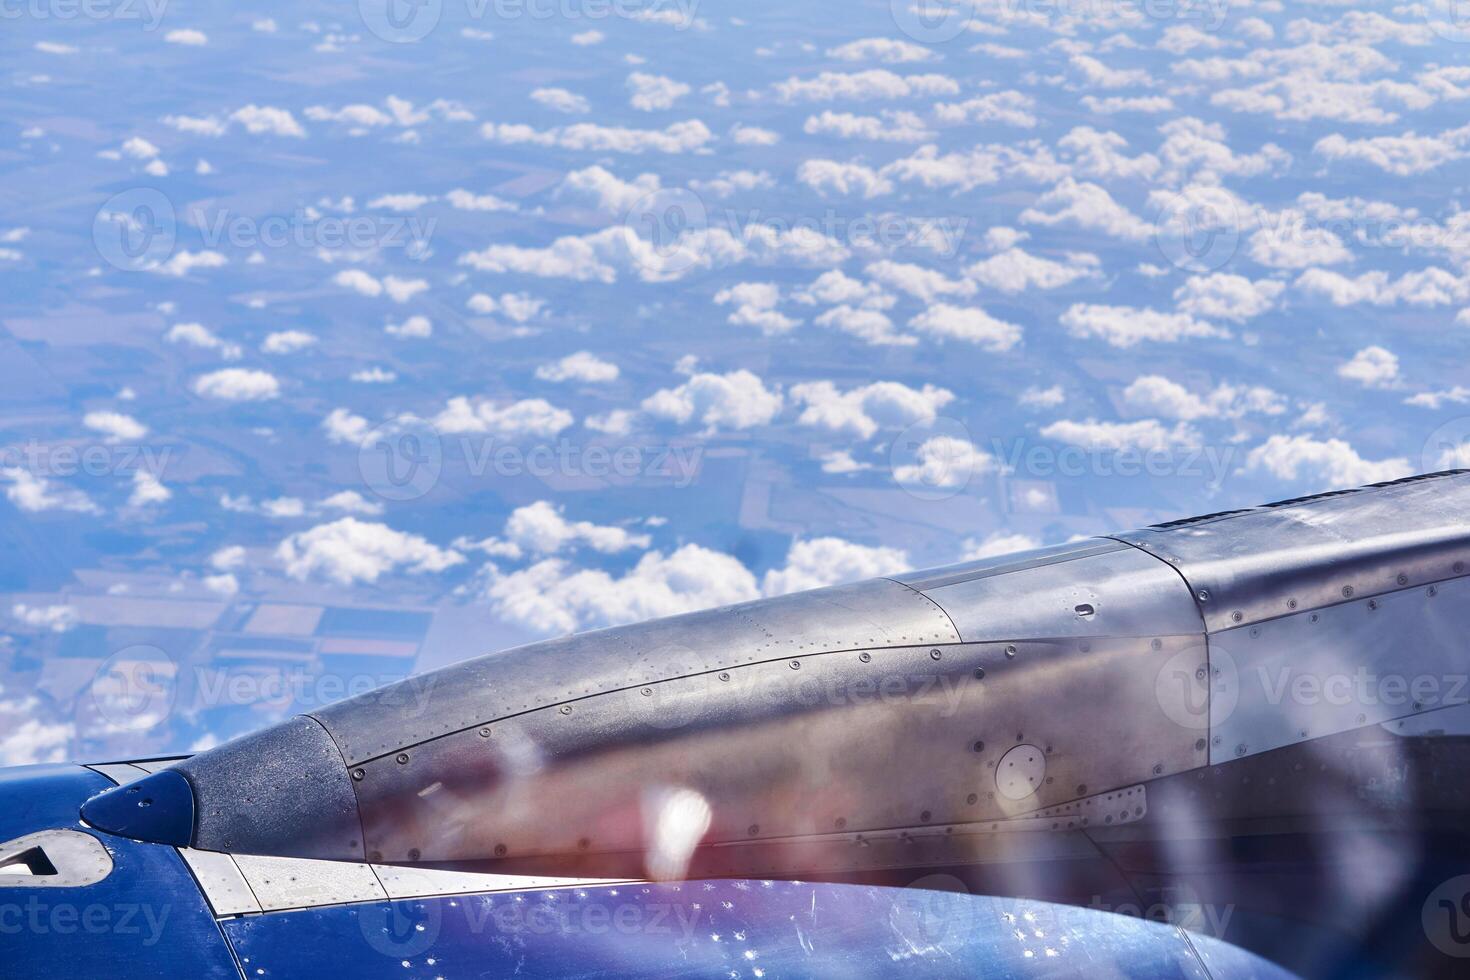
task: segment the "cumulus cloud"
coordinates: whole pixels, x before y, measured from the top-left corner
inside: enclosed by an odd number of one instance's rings
[[[1028,535],[1019,533],[994,532],[983,539],[972,538],[964,540],[961,561],[972,561],[1000,556],[1022,551],[1034,550],[1041,547],[1040,542]]]
[[[774,85],[777,96],[781,102],[814,102],[892,100],[924,96],[957,95],[960,90],[958,83],[945,75],[931,74],[899,75],[885,69],[873,69],[865,71],[848,73],[824,71],[815,76],[793,77]]]
[[[443,434],[474,433],[509,439],[532,437],[550,439],[574,423],[573,414],[538,398],[525,399],[502,406],[487,400],[473,400],[464,396],[450,398],[445,408],[431,422]]]
[[[539,366],[534,373],[538,379],[553,382],[577,381],[587,383],[604,383],[616,380],[619,376],[619,369],[617,365],[599,358],[587,351],[579,351],[552,363]]]
[[[1170,429],[1154,418],[1128,422],[1111,422],[1089,419],[1084,421],[1060,420],[1043,427],[1040,432],[1043,437],[1092,450],[1156,452],[1179,447],[1197,447],[1202,443],[1199,434],[1182,421]]]
[[[318,338],[314,335],[305,331],[295,330],[271,332],[263,342],[261,348],[264,353],[275,355],[288,355],[316,345]]]
[[[383,575],[402,570],[412,573],[440,572],[463,562],[465,556],[453,550],[438,548],[422,537],[395,530],[381,523],[360,521],[352,517],[345,517],[289,536],[277,547],[276,556],[291,577],[300,580],[319,575],[344,586],[358,582],[374,583]]]
[[[939,410],[953,401],[955,397],[951,391],[927,384],[921,389],[915,389],[898,382],[882,381],[841,391],[830,380],[793,385],[789,393],[793,403],[803,407],[797,421],[801,424],[821,428],[836,433],[849,433],[863,439],[871,438],[881,427],[897,428],[934,418]]]
[[[1408,460],[1403,458],[1391,458],[1373,461],[1362,458],[1351,445],[1339,439],[1317,440],[1305,435],[1290,436],[1278,434],[1270,437],[1266,442],[1250,451],[1245,462],[1248,470],[1264,471],[1281,480],[1295,481],[1302,480],[1313,481],[1310,490],[1343,488],[1402,478],[1411,474],[1413,469]]]
[[[771,336],[787,333],[802,322],[784,314],[775,309],[781,298],[779,288],[776,284],[767,282],[746,282],[722,289],[715,294],[714,302],[719,305],[733,305],[735,309],[727,319],[731,324],[756,328],[764,335]]]
[[[734,557],[688,543],[670,554],[647,552],[628,573],[618,577],[601,570],[576,569],[563,559],[549,558],[520,571],[493,574],[483,593],[499,616],[546,633],[564,633],[591,626],[617,625],[755,599],[761,596],[754,575]]]
[[[1399,365],[1397,356],[1381,346],[1374,345],[1360,350],[1347,362],[1338,367],[1337,374],[1344,379],[1355,381],[1367,387],[1391,387],[1399,381]]]
[[[240,346],[232,343],[225,342],[204,325],[193,322],[176,324],[166,333],[165,338],[170,343],[183,344],[206,350],[216,350],[227,360],[239,359],[243,352]]]
[[[584,97],[559,87],[541,87],[533,90],[530,94],[532,101],[547,108],[570,114],[583,114],[590,111],[590,102]]]
[[[500,536],[479,542],[456,542],[457,547],[478,549],[496,557],[519,559],[527,556],[544,557],[560,553],[574,547],[586,547],[600,553],[611,554],[635,548],[647,548],[651,541],[649,535],[633,533],[622,527],[598,525],[588,521],[568,521],[562,509],[546,501],[538,501],[515,509],[507,520]]]
[[[675,388],[660,390],[642,402],[642,410],[656,418],[668,419],[681,424],[696,422],[710,432],[720,429],[745,429],[770,423],[782,409],[783,397],[779,390],[768,390],[758,376],[744,369],[723,374],[697,373]]]
[[[690,85],[662,76],[639,72],[633,72],[626,80],[630,104],[633,108],[643,111],[654,111],[671,109],[677,100],[688,94],[691,90]]]
[[[1185,421],[1204,418],[1240,418],[1247,414],[1279,415],[1286,411],[1286,399],[1278,393],[1263,386],[1240,386],[1223,383],[1208,391],[1197,394],[1178,383],[1158,375],[1143,375],[1135,379],[1122,393],[1122,400],[1128,407],[1142,413]]]
[[[892,470],[895,480],[902,485],[930,488],[946,488],[966,485],[972,477],[994,471],[999,468],[995,458],[966,439],[947,435],[936,435],[928,438],[914,448],[912,461],[894,465]]]
[[[900,573],[911,567],[907,554],[896,548],[866,546],[835,537],[821,537],[794,541],[788,553],[785,567],[769,570],[763,578],[762,590],[767,597]]]
[[[1095,304],[1074,304],[1061,316],[1061,323],[1073,337],[1098,338],[1115,347],[1129,348],[1143,342],[1176,342],[1191,338],[1229,337],[1229,332],[1184,313],[1170,313],[1132,307]]]
[[[404,303],[430,287],[427,281],[422,279],[408,279],[390,275],[385,276],[380,279],[360,269],[349,269],[338,272],[333,278],[333,283],[342,288],[349,289],[371,299],[384,295],[398,303]]]
[[[1223,272],[1210,275],[1193,276],[1173,292],[1179,311],[1190,315],[1242,322],[1271,310],[1286,287],[1283,283],[1271,280],[1251,280],[1243,276]]]
[[[1009,248],[968,267],[965,271],[966,277],[1001,292],[1015,294],[1032,288],[1043,289],[1056,289],[1080,280],[1100,277],[1101,260],[1095,254],[1078,252],[1067,253],[1061,262],[1030,254],[1019,248]]]
[[[867,38],[846,43],[827,50],[825,55],[836,60],[852,62],[875,61],[892,64],[921,62],[936,59],[938,55],[927,47],[907,41],[885,38]]]
[[[280,394],[280,384],[274,376],[267,372],[251,369],[227,368],[200,376],[191,385],[192,390],[201,397],[227,401],[255,401],[273,399]]]
[[[941,340],[956,340],[975,344],[990,352],[1002,352],[1010,349],[1021,341],[1022,331],[1019,326],[997,319],[978,307],[958,307],[943,303],[936,303],[909,320],[910,327]]]
[[[142,469],[137,469],[132,474],[133,488],[128,501],[130,506],[139,507],[168,501],[172,496],[172,492],[152,474]]]
[[[101,510],[87,495],[80,491],[57,485],[47,478],[38,476],[27,470],[15,467],[0,467],[0,479],[10,484],[4,488],[7,499],[21,511],[34,513],[55,510],[77,513],[100,514]]]
[[[104,435],[104,442],[111,444],[142,439],[149,431],[147,427],[130,416],[120,413],[108,411],[96,411],[86,413],[83,418],[83,425]]]
[[[529,125],[487,123],[481,129],[482,137],[495,142],[510,145],[526,144],[595,152],[613,152],[635,154],[654,152],[673,154],[689,153],[701,149],[715,137],[700,120],[689,120],[668,125],[660,130],[611,127],[590,123],[581,123],[539,131]]]

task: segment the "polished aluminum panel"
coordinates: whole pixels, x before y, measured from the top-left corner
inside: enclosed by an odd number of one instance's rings
[[[1222,673],[1223,685],[1213,713],[1211,761],[1217,763],[1356,728],[1470,702],[1470,580],[1459,579],[1341,603],[1219,633],[1210,638],[1211,664]]]
[[[889,577],[921,592],[926,592],[943,586],[1070,561],[1096,554],[1103,554],[1125,550],[1127,546],[1120,542],[1107,538],[1090,538],[1042,548],[998,555],[950,565],[904,573]]]
[[[1092,636],[1125,637],[1203,634],[1203,623],[1185,582],[1169,566],[1136,549],[1110,542],[1108,546],[1085,548],[1071,554],[1042,555],[1038,564],[1021,559],[1015,564],[961,580],[931,574],[914,581],[939,583],[922,591],[948,614],[965,642]]]
[[[1457,577],[1470,570],[1470,473],[1455,472],[1251,509],[1243,512],[1162,529],[1147,529],[1115,535],[1175,566],[1195,594],[1210,633],[1342,602]]]
[[[545,707],[694,674],[815,653],[922,643],[955,643],[960,637],[939,607],[904,585],[880,579],[715,609],[538,643],[474,659],[324,708],[314,715],[332,735],[350,766],[450,733],[472,728]]]
[[[188,848],[179,848],[179,853],[189,867],[216,916],[257,913],[263,910],[232,855]]]
[[[261,910],[265,912],[386,899],[387,894],[371,868],[364,864],[347,862],[302,860],[241,854],[234,857],[235,862],[258,902]]]
[[[0,843],[0,888],[41,888],[45,889],[80,888],[93,885],[106,879],[113,870],[113,860],[106,847],[91,834],[65,829],[49,829]],[[39,851],[56,873],[38,874],[28,871],[25,859],[28,853]]]
[[[689,677],[594,697],[424,743],[411,751],[360,765],[356,787],[371,861],[406,862],[639,850],[651,844],[648,826],[663,794],[691,790],[709,809],[705,843],[1005,819],[1204,763],[1202,734],[1176,724],[1177,706],[1162,704],[1154,675],[1198,637],[1153,637],[885,649],[810,656]],[[1046,752],[1045,779],[1033,795],[1011,801],[998,792],[995,768],[1008,749],[1026,741]]]

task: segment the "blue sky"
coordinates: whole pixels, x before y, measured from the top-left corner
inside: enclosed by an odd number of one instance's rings
[[[0,764],[187,751],[416,669],[560,634],[1464,464],[1470,424],[1470,221],[1461,210],[1470,153],[1470,32],[1453,5],[1054,1],[955,4],[442,0],[251,6],[138,0],[31,0],[1,7],[0,285]]]

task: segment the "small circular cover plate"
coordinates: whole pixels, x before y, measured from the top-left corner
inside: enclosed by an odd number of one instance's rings
[[[996,788],[1003,798],[1014,801],[1023,799],[1033,794],[1044,782],[1046,767],[1045,753],[1039,746],[1023,743],[1012,748],[1001,758],[996,767]]]

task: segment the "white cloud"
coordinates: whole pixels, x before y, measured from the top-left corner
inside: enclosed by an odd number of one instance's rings
[[[643,111],[655,111],[671,109],[677,100],[688,94],[691,90],[690,85],[662,76],[635,71],[628,76],[625,84],[630,96],[630,105],[634,108]]]
[[[236,344],[225,342],[206,327],[198,323],[180,323],[170,328],[165,337],[168,342],[185,344],[207,350],[218,350],[226,360],[238,359],[242,354],[242,349]]]
[[[895,574],[906,570],[911,566],[907,554],[897,548],[865,546],[834,537],[821,537],[812,539],[798,539],[792,543],[784,568],[768,570],[761,585],[765,595],[772,596]]]
[[[1313,484],[1304,490],[1343,488],[1397,479],[1410,475],[1414,471],[1406,458],[1394,458],[1372,461],[1363,459],[1351,445],[1339,439],[1317,440],[1305,435],[1288,436],[1277,434],[1247,454],[1246,469],[1265,471],[1282,480],[1307,479]]]
[[[1412,132],[1397,136],[1382,136],[1357,139],[1349,139],[1339,134],[1332,134],[1317,141],[1314,152],[1330,160],[1347,160],[1361,162],[1396,176],[1407,177],[1429,172],[1446,163],[1462,159],[1466,154],[1466,146],[1470,141],[1470,125],[1435,136],[1420,136]]]
[[[367,208],[373,210],[389,210],[399,212],[412,212],[437,199],[434,197],[411,192],[383,194],[367,202]]]
[[[980,124],[997,122],[1022,128],[1034,128],[1038,121],[1034,113],[1035,99],[1018,91],[1004,91],[974,97],[958,103],[939,103],[934,106],[934,115],[941,122],[947,124]]]
[[[1036,549],[1040,547],[1040,542],[1028,535],[1017,533],[995,532],[982,540],[966,539],[963,543],[964,551],[960,561],[972,561]]]
[[[451,190],[445,195],[445,199],[454,209],[467,211],[482,212],[514,211],[518,210],[518,205],[489,194],[478,195],[463,188]]]
[[[402,569],[411,573],[439,572],[464,562],[464,556],[451,549],[441,549],[419,536],[395,530],[381,523],[360,521],[351,516],[288,536],[277,548],[276,556],[291,577],[302,580],[318,574],[345,586],[358,582],[374,583],[382,576]]]
[[[450,398],[444,410],[433,419],[433,425],[443,434],[473,433],[486,434],[508,439],[528,437],[550,438],[572,425],[575,420],[570,413],[538,398],[520,400],[501,407],[490,401],[473,401],[464,395]]]
[[[742,124],[735,124],[730,131],[731,138],[737,145],[750,146],[767,146],[774,145],[780,141],[779,134],[764,128]]]
[[[1034,287],[1040,289],[1056,289],[1081,279],[1100,277],[1101,263],[1098,257],[1090,253],[1068,253],[1063,263],[1030,254],[1019,248],[1010,248],[972,265],[965,270],[966,277],[1004,293],[1018,293]]]
[[[569,172],[558,187],[556,193],[558,197],[567,196],[593,202],[599,210],[612,214],[624,214],[642,199],[660,190],[661,184],[659,177],[651,172],[639,175],[626,182],[601,166],[594,165],[587,168]]]
[[[382,503],[370,501],[356,491],[344,490],[324,498],[320,503],[323,507],[345,513],[372,516],[380,515],[385,509]]]
[[[271,332],[263,341],[261,349],[264,353],[275,355],[288,355],[315,345],[319,339],[314,335],[305,331],[295,330]]]
[[[768,390],[757,375],[742,369],[723,374],[699,373],[675,388],[660,390],[643,401],[641,408],[650,415],[681,423],[696,422],[711,432],[721,428],[744,429],[770,423],[782,409],[783,398],[779,390]]]
[[[1074,304],[1062,316],[1060,321],[1072,336],[1081,338],[1098,337],[1114,347],[1129,348],[1145,341],[1162,342],[1177,342],[1188,338],[1228,337],[1230,332],[1183,313],[1170,313],[1131,307],[1094,304]]]
[[[797,171],[797,180],[822,195],[859,196],[866,200],[893,192],[893,184],[872,168],[862,164],[822,159],[809,159],[801,163]]]
[[[590,102],[584,97],[559,87],[544,87],[535,89],[530,94],[530,99],[540,105],[561,112],[571,114],[583,114],[590,111]]]
[[[270,134],[301,138],[305,137],[306,133],[288,110],[266,106],[257,106],[252,104],[241,108],[230,115],[231,120],[244,126],[251,135]]]
[[[941,297],[949,296],[966,297],[973,296],[978,290],[974,282],[963,279],[951,279],[940,272],[913,264],[883,260],[867,265],[864,270],[865,274],[881,285],[907,293],[926,303],[931,303]]]
[[[827,50],[826,55],[830,58],[847,62],[874,61],[892,64],[921,62],[937,58],[935,52],[923,46],[906,41],[884,38],[867,38],[846,43]]]
[[[138,469],[133,472],[133,489],[128,502],[130,506],[141,507],[150,504],[167,502],[172,496],[172,492],[166,487],[152,474],[142,469]]]
[[[1010,349],[1021,341],[1022,331],[1019,326],[997,319],[978,307],[958,307],[943,303],[935,303],[929,308],[909,320],[909,326],[937,338],[956,340],[973,343],[990,352],[1002,352]]]
[[[796,301],[807,305],[830,304],[843,304],[864,308],[887,310],[895,304],[895,298],[880,287],[848,276],[840,270],[834,269],[823,273],[809,285],[794,292],[793,297]]]
[[[1152,83],[1152,78],[1149,72],[1143,69],[1113,69],[1092,56],[1080,53],[1072,55],[1070,62],[1073,67],[1089,86],[1107,89],[1122,88],[1132,86],[1149,87]]]
[[[487,294],[477,293],[467,301],[467,305],[472,312],[484,315],[497,313],[517,323],[524,323],[536,317],[545,307],[545,301],[523,293],[504,293],[498,299]]]
[[[77,623],[78,617],[76,609],[70,605],[58,604],[43,606],[32,606],[22,603],[12,605],[11,616],[26,626],[58,633],[66,632]]]
[[[1180,312],[1196,316],[1223,319],[1239,322],[1258,316],[1272,309],[1285,287],[1283,283],[1270,280],[1251,280],[1243,276],[1223,272],[1210,275],[1192,276],[1173,293]]]
[[[777,96],[783,102],[820,102],[840,100],[891,100],[924,96],[957,95],[960,90],[958,83],[946,76],[937,74],[922,74],[902,76],[884,69],[848,73],[824,71],[815,76],[792,77],[775,85]]]
[[[278,380],[267,372],[251,369],[227,368],[197,377],[190,387],[196,394],[202,397],[228,401],[252,401],[272,399],[279,395],[280,387]]]
[[[166,33],[164,37],[165,42],[175,44],[187,46],[205,46],[208,42],[207,34],[196,29],[174,29]]]
[[[1358,351],[1352,359],[1338,367],[1337,374],[1342,378],[1358,382],[1367,387],[1392,387],[1399,381],[1399,365],[1397,356],[1381,346],[1373,345]]]
[[[578,46],[589,46],[598,44],[605,40],[605,35],[600,31],[594,29],[581,32],[573,35],[570,39],[571,43]]]
[[[1020,220],[1025,223],[1053,226],[1072,224],[1087,230],[1096,230],[1127,241],[1139,242],[1147,240],[1153,233],[1153,227],[1116,202],[1104,188],[1092,183],[1080,182],[1068,177],[1060,181],[1055,187],[1039,196],[1033,204],[1021,213]]]
[[[370,430],[370,424],[367,419],[353,414],[344,408],[336,408],[322,421],[322,427],[330,441],[337,443],[345,443],[359,446]]]
[[[815,318],[814,322],[819,326],[832,328],[875,346],[913,346],[917,344],[917,338],[896,332],[892,320],[877,308],[854,307],[843,304],[829,308]]]
[[[1283,396],[1263,386],[1242,387],[1224,383],[1203,394],[1196,394],[1176,382],[1158,375],[1142,375],[1135,379],[1122,393],[1123,404],[1139,412],[1179,420],[1191,420],[1203,418],[1238,418],[1251,413],[1278,415],[1286,412],[1286,401]]]
[[[967,439],[943,435],[929,437],[914,450],[914,462],[894,466],[892,471],[896,481],[902,485],[920,486],[928,488],[961,486],[974,476],[994,471],[999,468],[993,456],[977,447]]]
[[[515,509],[507,520],[500,537],[459,544],[460,547],[473,547],[495,556],[516,559],[529,555],[540,557],[556,554],[573,547],[585,546],[603,554],[613,554],[633,548],[647,548],[651,541],[650,536],[631,533],[620,527],[599,525],[586,521],[567,521],[561,509],[546,501],[538,501]]]
[[[1185,423],[1181,421],[1170,430],[1154,418],[1128,422],[1108,422],[1089,419],[1085,421],[1059,420],[1044,427],[1039,431],[1043,437],[1093,450],[1126,450],[1146,452],[1164,451],[1176,447],[1197,447],[1202,443],[1199,434]]]
[[[1059,406],[1065,402],[1066,396],[1064,389],[1059,385],[1054,385],[1044,389],[1034,386],[1023,390],[1018,397],[1018,402],[1021,406],[1035,409],[1040,408],[1050,408]]]
[[[730,324],[753,327],[768,337],[788,332],[801,322],[785,315],[775,309],[780,300],[780,292],[777,284],[766,282],[744,282],[719,290],[712,300],[719,305],[733,304],[736,308],[727,319]]]
[[[799,424],[819,427],[835,433],[850,433],[862,439],[869,439],[882,427],[897,428],[934,418],[939,410],[954,400],[954,394],[945,389],[926,384],[921,390],[897,382],[879,381],[840,392],[832,382],[826,380],[799,384],[792,387],[789,393],[793,404],[804,406],[797,420]]]
[[[83,418],[83,425],[90,429],[102,433],[105,437],[104,441],[111,444],[142,439],[149,431],[147,426],[128,415],[109,411],[95,411],[86,413]]]
[[[392,300],[403,303],[429,288],[427,281],[420,279],[406,279],[390,275],[379,279],[360,269],[347,269],[337,273],[332,280],[335,285],[354,291],[366,297],[373,298],[386,294]]]
[[[228,265],[228,261],[221,253],[210,250],[199,252],[191,252],[187,250],[179,250],[166,262],[149,268],[161,274],[182,278],[197,268],[203,269],[218,268]]]
[[[212,553],[209,559],[210,567],[218,571],[229,571],[243,567],[246,560],[246,553],[244,547],[236,545],[223,547]]]
[[[498,616],[549,633],[567,633],[582,627],[623,624],[760,598],[754,576],[734,557],[688,543],[669,555],[656,552],[645,553],[634,568],[617,578],[601,570],[575,569],[562,559],[548,559],[511,574],[494,574],[485,591]]]
[[[819,114],[807,117],[802,130],[809,135],[821,135],[839,138],[885,142],[922,142],[933,138],[935,134],[916,113],[887,111],[880,116],[870,116],[825,110]]]
[[[54,510],[61,510],[77,513],[100,514],[101,510],[81,491],[55,485],[47,478],[36,476],[27,470],[13,467],[0,467],[0,479],[11,483],[5,489],[6,498],[20,510],[33,513]]]
[[[388,335],[402,339],[421,339],[430,337],[433,333],[432,323],[427,317],[420,315],[409,316],[403,323],[395,324],[389,323],[384,329]]]
[[[714,138],[710,130],[698,119],[670,124],[662,130],[651,130],[604,126],[590,123],[581,123],[544,130],[537,130],[527,125],[486,123],[480,131],[487,140],[510,145],[527,144],[597,152],[615,152],[637,154],[652,152],[679,154],[699,150]]]
[[[620,373],[617,365],[599,358],[587,351],[579,351],[550,364],[540,365],[534,373],[539,380],[554,382],[577,381],[588,383],[603,383],[616,380]]]
[[[1463,304],[1470,301],[1470,277],[1462,277],[1438,267],[1431,267],[1404,274],[1394,281],[1385,271],[1376,270],[1353,277],[1318,268],[1308,268],[1295,281],[1296,288],[1324,297],[1338,307],[1364,303],[1384,307],[1403,304],[1426,307]]]

